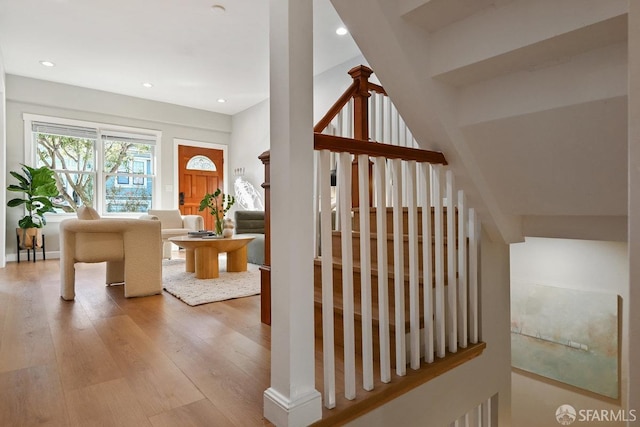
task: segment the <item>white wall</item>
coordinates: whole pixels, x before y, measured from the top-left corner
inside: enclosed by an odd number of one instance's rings
[[[498,417],[499,426],[511,426],[510,410],[511,394],[510,385],[509,282],[509,247],[504,243],[491,241],[484,231],[481,243],[481,308],[482,341],[486,342],[487,347],[481,356],[457,368],[426,383],[410,392],[359,418],[348,425],[354,427],[420,426],[439,427],[447,425],[490,397],[497,393],[499,402]]]
[[[10,75],[6,76],[6,135],[7,139],[6,168],[0,171],[8,180],[8,171],[18,169],[20,163],[24,162],[24,145],[23,112],[64,118],[158,130],[162,132],[159,170],[160,188],[160,199],[159,208],[173,207],[177,192],[177,185],[174,181],[174,161],[173,138],[228,145],[230,141],[231,125],[231,117],[226,115],[84,88]],[[6,247],[7,259],[15,260],[15,225],[23,213],[18,209],[8,209],[6,225],[7,235]],[[55,257],[58,249],[58,224],[55,218],[50,215],[44,231],[47,238],[47,250],[52,252],[50,256]]]
[[[630,307],[630,331],[629,360],[640,360],[640,354],[640,120],[637,120],[640,116],[640,3],[636,1],[629,1],[628,29],[629,33],[629,75],[628,110],[629,119],[628,146],[629,171],[628,186],[629,247]],[[629,394],[629,407],[640,410],[640,367],[637,362],[630,369]]]
[[[361,54],[320,74],[314,76],[314,124],[318,122],[351,84],[354,81],[348,73],[349,70],[359,65],[369,65]],[[370,80],[376,83],[379,83],[374,74]]]
[[[562,404],[569,404],[578,409],[626,409],[626,392],[629,360],[627,355],[629,323],[628,254],[627,244],[623,242],[610,242],[562,239],[527,238],[525,242],[511,245],[511,285],[513,289],[524,284],[538,284],[573,289],[604,292],[619,295],[622,299],[622,306],[621,397],[619,402],[568,386],[537,376],[514,371],[512,375],[512,409],[513,425],[520,427],[537,427],[541,425],[555,425],[555,410]],[[600,422],[601,426],[619,426],[625,424]]]
[[[5,74],[2,54],[0,50],[0,268],[5,268],[5,256],[6,228],[1,225],[6,223],[6,211],[5,207],[7,198],[4,189],[6,186],[6,136],[5,113],[6,109],[5,84]]]
[[[235,178],[233,171],[237,168],[244,168],[244,178],[254,186],[262,197],[264,203],[264,191],[261,186],[264,182],[264,167],[258,156],[270,148],[270,129],[269,100],[268,99],[232,117],[232,130],[230,148],[229,178],[230,176],[229,191],[232,191]]]

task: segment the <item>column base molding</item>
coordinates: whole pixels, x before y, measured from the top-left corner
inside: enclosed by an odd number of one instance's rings
[[[290,400],[273,388],[269,388],[264,393],[264,416],[271,422],[279,427],[288,427],[307,426],[322,418],[322,400],[321,395],[316,389],[310,392],[293,401]]]

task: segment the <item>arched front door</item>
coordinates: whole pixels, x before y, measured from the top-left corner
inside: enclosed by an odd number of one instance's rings
[[[179,184],[179,207],[182,215],[195,214],[203,216],[206,230],[215,230],[214,218],[207,211],[199,212],[199,204],[206,193],[213,193],[218,188],[223,189],[223,172],[224,162],[222,150],[179,145],[178,150]]]

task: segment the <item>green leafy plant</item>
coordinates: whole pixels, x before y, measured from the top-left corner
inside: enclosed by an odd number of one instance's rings
[[[24,206],[27,213],[18,223],[19,227],[23,229],[32,228],[42,228],[46,223],[44,214],[55,211],[53,203],[51,199],[59,196],[53,171],[49,168],[45,166],[36,169],[22,164],[22,174],[15,171],[10,171],[11,176],[18,180],[18,184],[11,184],[6,189],[13,192],[22,192],[27,197],[19,198],[15,198],[8,201],[7,206],[12,207]]]
[[[206,193],[199,206],[199,211],[209,210],[210,214],[214,216],[215,219],[216,235],[222,235],[224,223],[224,216],[235,203],[235,197],[231,195],[225,194],[218,188],[214,193]]]

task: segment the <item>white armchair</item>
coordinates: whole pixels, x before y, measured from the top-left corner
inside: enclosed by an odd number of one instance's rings
[[[171,259],[171,254],[172,244],[168,239],[172,237],[187,235],[189,231],[196,231],[204,229],[204,219],[198,215],[181,215],[180,211],[176,209],[174,210],[149,210],[148,215],[160,221],[161,225],[161,233],[163,244],[163,258]]]
[[[75,296],[75,263],[81,262],[90,263],[107,262],[106,284],[124,283],[124,297],[133,297],[157,294],[162,293],[162,270],[160,222],[135,219],[102,219],[92,208],[80,207],[78,211],[78,219],[68,219],[60,222],[60,259],[61,297],[65,300],[73,300]]]

